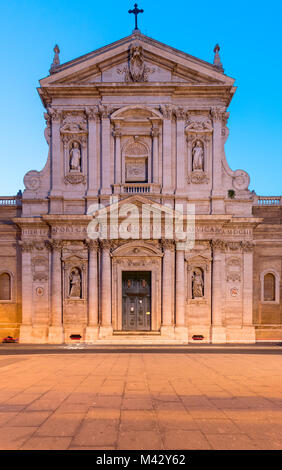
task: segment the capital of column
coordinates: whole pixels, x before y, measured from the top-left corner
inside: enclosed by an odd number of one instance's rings
[[[175,241],[171,239],[161,239],[161,245],[163,249],[163,250],[167,250],[174,251],[175,245]]]
[[[164,119],[171,119],[172,115],[172,110],[171,106],[166,104],[167,105],[164,105],[160,106],[160,110],[163,115]]]
[[[211,114],[214,122],[220,122],[224,119],[226,115],[226,111],[224,107],[213,107],[211,110]]]
[[[117,138],[121,138],[122,132],[121,134],[121,129],[119,128],[115,128],[112,132],[113,137]]]
[[[85,241],[85,245],[87,246],[89,251],[92,252],[94,251],[98,252],[99,248],[99,241],[97,240],[90,239],[86,239]]]
[[[93,107],[85,108],[85,112],[87,116],[89,121],[94,120],[95,122],[99,116],[99,111],[98,106]]]
[[[176,108],[174,108],[174,115],[176,116],[177,120],[185,120],[186,116],[186,112],[184,108],[185,107],[180,106]]]
[[[62,240],[50,239],[51,240],[47,240],[45,243],[49,250],[52,250],[54,252],[60,252],[63,246],[63,242]]]
[[[241,241],[241,246],[243,253],[250,253],[252,252],[254,247],[254,243],[251,241]]]
[[[214,252],[220,253],[221,252],[225,252],[227,243],[223,240],[219,239],[215,239],[211,241],[211,246]]]
[[[151,131],[151,135],[153,139],[156,138],[160,137],[159,136],[159,128],[157,127],[153,127]]]
[[[99,104],[101,105],[98,105],[98,111],[101,118],[102,119],[110,118],[109,117],[109,110],[107,106],[103,105]]]
[[[99,244],[102,249],[105,250],[109,251],[113,249],[115,246],[114,242],[111,240],[99,240]]]
[[[59,123],[61,119],[62,114],[62,110],[56,109],[58,108],[49,107],[47,110],[49,115],[52,119],[52,122],[57,122]]]
[[[29,253],[33,251],[33,242],[21,241],[18,242],[18,243],[21,248],[21,251],[24,252],[29,252]]]

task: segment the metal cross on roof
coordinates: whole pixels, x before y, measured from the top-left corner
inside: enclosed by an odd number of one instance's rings
[[[138,5],[136,3],[133,10],[129,10],[128,13],[133,13],[135,16],[135,30],[138,30],[137,19],[137,17],[139,13],[143,13],[145,11],[142,9],[138,9]]]

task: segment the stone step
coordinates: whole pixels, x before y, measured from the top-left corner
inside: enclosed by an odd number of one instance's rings
[[[147,344],[156,345],[160,344],[164,345],[183,344],[188,344],[188,339],[187,341],[175,339],[157,337],[147,336],[124,336],[118,335],[110,338],[98,339],[94,344],[104,344],[131,345],[138,344],[142,345]]]

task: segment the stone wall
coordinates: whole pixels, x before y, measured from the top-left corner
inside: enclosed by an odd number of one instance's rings
[[[13,217],[20,216],[21,208],[15,205],[0,205],[0,274],[8,274],[10,278],[10,291],[8,296],[4,295],[5,299],[0,300],[0,343],[7,334],[17,338],[19,335],[19,328],[21,321],[21,258],[17,240],[20,236],[20,231],[13,221]]]

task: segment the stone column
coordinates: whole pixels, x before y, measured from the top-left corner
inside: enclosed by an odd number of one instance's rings
[[[51,243],[52,250],[51,257],[51,324],[49,328],[49,343],[54,344],[60,344],[64,342],[63,326],[62,321],[62,294],[63,296],[62,287],[61,262],[61,256],[62,244],[63,244],[61,240],[52,240]]]
[[[89,250],[88,273],[88,321],[86,331],[86,343],[93,343],[98,337],[98,284],[98,249],[99,245],[97,240],[85,240]]]
[[[176,284],[175,288],[176,302],[176,320],[175,333],[176,337],[185,341],[188,342],[188,329],[186,324],[185,311],[185,256],[184,258],[185,252],[183,249],[183,244],[176,244]]]
[[[165,194],[173,194],[172,179],[172,165],[171,158],[172,160],[171,137],[171,132],[172,127],[171,125],[172,111],[169,105],[164,105],[161,109],[163,116],[163,172],[162,170],[163,176],[163,187],[162,192]]]
[[[214,107],[211,112],[213,120],[213,146],[212,169],[212,213],[224,213],[224,197],[226,196],[224,191],[222,191],[222,157],[223,149],[222,144],[223,140],[222,135],[222,124],[225,113],[225,109],[222,107]]]
[[[19,242],[22,252],[22,323],[20,327],[19,343],[32,343],[32,285],[33,281],[32,276],[31,259],[31,255],[33,248],[33,244],[30,242]]]
[[[162,305],[163,313],[162,318],[161,335],[168,337],[174,337],[174,272],[174,240],[162,240],[163,253],[164,253],[163,257],[162,288]]]
[[[61,164],[62,160],[61,155],[61,145],[60,130],[61,116],[61,112],[50,107],[49,112],[52,118],[51,127],[51,166],[52,170],[51,196],[56,197],[62,196],[61,179],[62,178],[61,171],[62,166]]]
[[[241,337],[243,342],[255,343],[255,328],[253,325],[253,243],[249,241],[241,242],[243,253],[243,304],[242,321],[243,329]]]
[[[93,108],[87,108],[86,113],[88,117],[88,184],[87,197],[97,197],[99,185],[98,157],[97,150],[97,129],[98,111],[97,106]]]
[[[101,154],[102,170],[101,175],[102,173],[101,195],[109,195],[112,193],[111,188],[111,153],[110,155],[111,149],[110,143],[111,135],[111,127],[109,115],[109,112],[106,106],[100,105],[99,109],[101,117],[102,126],[101,130],[102,134],[101,139],[102,143]]]
[[[100,300],[100,306],[102,319],[99,334],[100,338],[111,336],[113,331],[112,325],[111,310],[111,245],[111,241],[107,240],[103,240],[101,243],[102,248],[101,267],[101,287],[100,291],[101,295]]]
[[[158,127],[153,127],[151,134],[153,141],[153,175],[152,182],[158,184],[159,184],[159,152],[158,145],[159,135],[159,131]]]
[[[185,113],[183,107],[178,107],[175,112],[177,118],[176,129],[176,146],[177,144],[176,153],[176,177],[177,183],[176,194],[183,195],[184,191],[185,181],[185,173],[186,175],[185,168]]]
[[[121,170],[121,132],[120,127],[116,126],[113,135],[115,138],[115,184],[119,184],[118,185],[122,183]]]
[[[222,240],[213,240],[212,243],[213,260],[212,263],[212,328],[211,335],[212,343],[226,343],[226,330],[222,323],[222,319],[224,303],[223,304],[224,295],[224,291],[225,281],[222,277],[222,272],[224,263],[225,251],[225,242]]]

